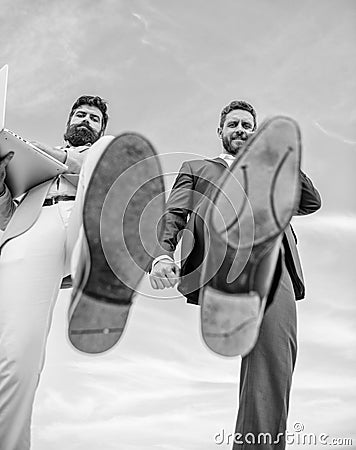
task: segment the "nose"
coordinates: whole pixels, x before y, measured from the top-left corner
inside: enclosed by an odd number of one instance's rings
[[[238,137],[243,137],[245,135],[245,131],[241,124],[242,123],[238,124],[237,128],[236,128],[235,132]]]
[[[90,123],[88,117],[84,117],[81,123],[85,125],[90,126]]]
[[[239,122],[237,127],[236,131],[241,133],[245,131],[243,127],[241,122]]]

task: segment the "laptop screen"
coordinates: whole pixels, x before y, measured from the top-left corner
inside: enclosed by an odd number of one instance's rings
[[[4,65],[0,71],[0,132],[4,129],[5,125],[5,118],[6,98],[7,89],[8,69],[8,65]]]

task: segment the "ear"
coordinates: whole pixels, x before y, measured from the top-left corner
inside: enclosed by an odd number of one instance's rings
[[[220,139],[222,138],[222,130],[219,126],[217,129],[217,134]]]
[[[104,125],[103,123],[102,126],[100,133],[100,136],[101,138],[104,134],[106,129],[106,124]]]

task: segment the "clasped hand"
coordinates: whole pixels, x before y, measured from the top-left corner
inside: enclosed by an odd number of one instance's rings
[[[173,287],[176,285],[179,280],[179,267],[172,261],[168,259],[164,259],[157,262],[153,267],[149,275],[149,277],[152,288],[157,289],[163,289]]]

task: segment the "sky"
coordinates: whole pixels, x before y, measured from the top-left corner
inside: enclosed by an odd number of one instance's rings
[[[221,109],[233,99],[244,99],[255,105],[260,123],[266,117],[282,114],[295,118],[301,127],[303,144],[302,166],[321,193],[324,207],[316,214],[293,219],[307,284],[306,300],[298,302],[299,350],[292,392],[288,430],[301,423],[307,433],[325,433],[334,438],[354,438],[353,446],[337,445],[337,449],[356,448],[355,376],[356,356],[356,281],[353,257],[356,241],[356,198],[355,194],[356,138],[355,74],[356,2],[352,0],[251,0],[247,2],[239,0],[116,0],[88,1],[3,0],[1,6],[0,65],[9,64],[9,80],[6,127],[27,138],[55,145],[61,144],[70,105],[82,94],[101,95],[109,102],[109,135],[129,130],[140,132],[151,141],[162,158],[168,189],[183,160],[218,155],[221,150],[216,130]],[[233,432],[237,405],[239,358],[226,359],[213,354],[204,347],[199,332],[199,311],[171,290],[169,300],[151,289],[145,278],[136,297],[124,338],[112,351],[95,357],[80,354],[71,348],[66,337],[66,314],[70,291],[62,291],[56,306],[48,342],[46,363],[35,401],[33,420],[33,450],[39,450],[150,449],[177,450],[211,450],[225,447],[214,442],[214,436],[222,430]]]

